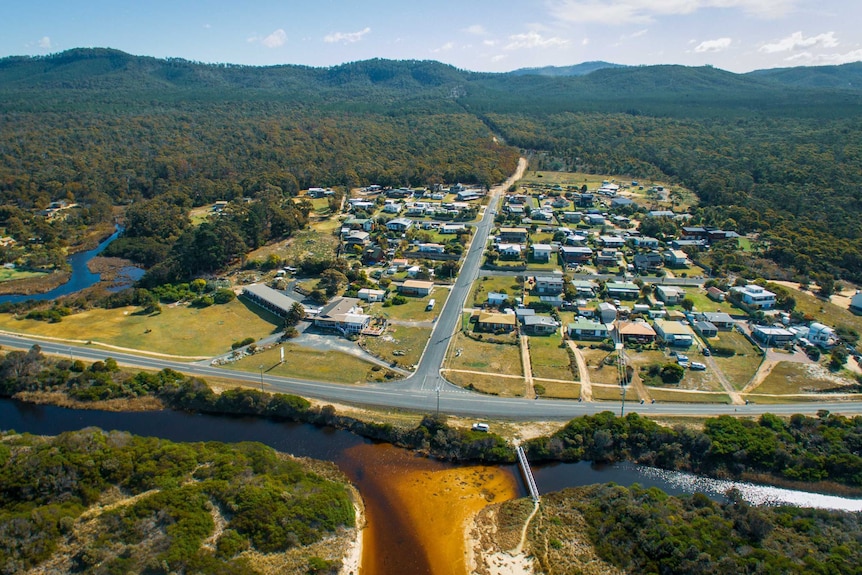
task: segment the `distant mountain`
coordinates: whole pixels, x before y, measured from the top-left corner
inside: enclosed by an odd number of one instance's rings
[[[812,88],[840,88],[856,90],[862,89],[862,62],[856,62],[841,65],[783,68],[759,70],[745,74],[749,76],[774,81],[788,86]]]
[[[534,68],[522,68],[509,72],[510,75],[519,76],[532,75],[558,77],[571,76],[583,76],[591,73],[597,70],[611,68],[624,68],[627,66],[601,61],[592,61],[575,65],[559,67],[549,66]]]
[[[310,105],[359,111],[419,111],[466,109],[474,113],[597,111],[669,116],[716,116],[762,114],[799,115],[821,114],[824,109],[838,115],[848,104],[855,112],[862,100],[847,90],[862,87],[862,64],[815,68],[796,68],[737,74],[709,66],[623,66],[602,62],[588,62],[574,66],[522,69],[507,73],[482,73],[466,71],[435,61],[372,59],[323,68],[293,65],[255,66],[198,63],[182,59],[164,59],[136,56],[112,49],[73,49],[53,55],[33,57],[16,56],[0,59],[0,110],[79,109],[128,109],[200,102],[270,102],[293,106]]]

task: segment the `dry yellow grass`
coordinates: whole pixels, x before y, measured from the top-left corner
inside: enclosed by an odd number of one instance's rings
[[[9,314],[0,314],[0,329],[17,332],[71,340],[100,342],[126,348],[188,357],[213,356],[229,351],[233,342],[249,337],[257,339],[273,333],[277,328],[275,317],[250,304],[237,300],[227,304],[195,309],[187,305],[173,306],[163,305],[161,313],[153,315],[140,315],[140,308],[128,307],[109,310],[93,309],[66,317],[60,323],[51,323],[17,318]]]

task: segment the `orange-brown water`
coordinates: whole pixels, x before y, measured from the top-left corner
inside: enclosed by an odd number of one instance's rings
[[[491,502],[507,500],[518,496],[518,486],[513,473],[498,467],[472,466],[457,467],[418,457],[389,445],[360,445],[347,450],[343,466],[364,495],[368,526],[363,535],[363,549],[361,573],[365,575],[405,574],[416,575],[465,575],[467,571],[464,529],[467,520]]]

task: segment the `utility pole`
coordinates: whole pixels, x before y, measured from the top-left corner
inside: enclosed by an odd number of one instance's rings
[[[436,396],[437,400],[436,411],[436,417],[440,418],[439,417],[440,407],[440,395],[441,385],[439,381],[436,387]]]
[[[263,371],[264,365],[262,364],[259,365],[260,377],[260,390],[263,391]]]

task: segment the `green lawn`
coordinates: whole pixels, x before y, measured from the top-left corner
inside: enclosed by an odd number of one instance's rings
[[[286,342],[285,347],[285,363],[279,364],[280,354],[277,346],[265,351],[223,366],[228,370],[233,369],[248,372],[259,373],[262,365],[264,384],[268,375],[273,375],[339,383],[361,383],[381,377],[386,372],[382,368],[351,355],[334,351],[323,352],[306,348]]]
[[[728,332],[722,331],[717,338],[712,338],[708,341],[714,345],[733,348],[736,352],[736,356],[728,357],[713,356],[718,367],[735,388],[740,390],[744,388],[754,375],[762,362],[762,356],[757,348],[750,343],[743,335],[733,331]]]
[[[577,383],[566,383],[536,379],[534,382],[534,387],[541,386],[544,388],[544,393],[540,393],[541,396],[547,398],[572,399],[579,399],[582,387]]]
[[[712,300],[707,296],[705,291],[699,288],[692,286],[685,286],[686,297],[691,299],[694,303],[694,311],[705,312],[713,312],[722,311],[732,314],[744,314],[728,302],[717,302]],[[681,310],[684,308],[678,306],[669,306],[669,309],[676,309]]]
[[[479,371],[491,374],[497,373],[507,375],[523,375],[519,345],[494,344],[475,340],[459,332],[454,336],[447,355],[446,368]]]
[[[382,336],[377,337],[367,336],[363,338],[363,347],[375,355],[388,362],[396,361],[400,366],[409,366],[417,364],[425,348],[431,333],[431,329],[390,325]]]
[[[504,292],[508,295],[513,296],[517,296],[521,295],[523,289],[523,285],[516,282],[514,277],[506,276],[481,276],[473,285],[473,294],[472,305],[477,307],[483,305],[487,300],[487,294],[493,292],[499,293]]]
[[[0,282],[4,282],[16,280],[27,279],[35,277],[44,276],[48,275],[48,272],[24,271],[16,269],[9,269],[0,267]]]
[[[367,314],[374,316],[381,316],[390,320],[413,321],[432,321],[440,313],[451,290],[437,286],[433,291],[431,295],[422,297],[406,296],[407,303],[400,305],[393,305],[385,307],[379,302],[364,306]],[[428,304],[431,299],[435,299],[435,304],[432,310],[426,310]]]
[[[577,379],[571,368],[567,348],[560,347],[561,339],[559,335],[553,336],[533,336],[529,338],[530,360],[533,377],[538,378],[569,380],[573,381]]]
[[[250,337],[258,339],[274,332],[280,323],[275,316],[244,300],[235,300],[227,304],[196,308],[185,305],[175,306],[162,305],[162,313],[154,315],[139,315],[140,308],[128,307],[109,310],[97,308],[69,316],[55,324],[31,320],[17,320],[10,314],[0,314],[0,329],[73,340],[92,341],[139,350],[182,356],[215,356],[229,351],[233,342]]]

